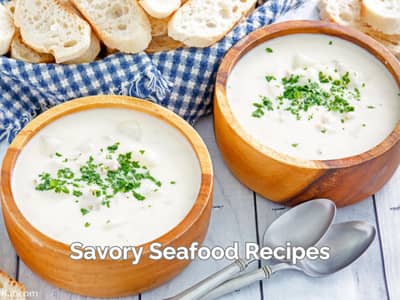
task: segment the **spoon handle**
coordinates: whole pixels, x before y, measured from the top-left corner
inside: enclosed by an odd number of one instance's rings
[[[222,283],[231,278],[240,272],[244,271],[247,267],[252,261],[247,261],[244,259],[240,258],[234,262],[223,269],[213,274],[186,290],[173,297],[163,300],[195,300],[199,299],[206,294]]]
[[[261,268],[254,271],[249,272],[242,275],[233,279],[227,281],[213,290],[200,299],[203,300],[213,300],[223,296],[224,295],[229,294],[237,290],[250,285],[261,280],[268,279],[272,276],[272,271],[270,266],[265,266]]]

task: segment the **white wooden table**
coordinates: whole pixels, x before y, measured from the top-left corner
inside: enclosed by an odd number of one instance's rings
[[[295,272],[280,273],[273,279],[248,287],[222,299],[227,300],[289,300],[293,299],[304,300],[322,299],[327,300],[345,299],[350,300],[381,300],[385,299],[400,300],[400,168],[387,185],[375,195],[356,205],[339,209],[336,221],[362,220],[375,224],[378,230],[378,235],[371,248],[352,266],[332,276],[322,279],[312,279]],[[215,178],[215,190],[214,203],[210,226],[205,243],[208,246],[229,246],[237,240],[243,246],[246,241],[258,242],[265,228],[278,216],[284,212],[286,208],[263,199],[239,183],[229,172],[222,159],[215,142],[211,116],[199,121],[196,127],[208,146],[214,164]],[[17,257],[10,243],[1,216],[0,221],[0,268],[24,283],[29,291],[36,291],[39,295],[33,299],[47,300],[60,299],[82,300],[88,298],[73,295],[53,287],[43,281],[29,270]],[[125,298],[137,300],[159,300],[172,295],[193,284],[213,272],[226,265],[227,261],[210,261],[194,261],[186,270],[173,280],[161,287],[141,295]],[[315,1],[313,0],[294,15],[287,16],[284,18],[300,18],[308,19],[316,17]],[[2,158],[6,147],[4,143],[0,148],[0,157]]]

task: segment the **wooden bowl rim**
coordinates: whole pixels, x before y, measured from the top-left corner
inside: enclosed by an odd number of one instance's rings
[[[226,91],[227,80],[231,71],[238,61],[247,53],[254,48],[262,43],[275,38],[292,34],[320,34],[337,37],[348,41],[366,50],[385,66],[400,87],[400,63],[393,54],[377,41],[363,33],[354,29],[332,23],[321,21],[298,20],[294,21],[287,21],[265,26],[253,32],[242,39],[228,51],[222,61],[217,73],[215,92],[215,103],[220,109],[226,120],[229,127],[242,139],[261,155],[265,155],[283,163],[307,169],[315,169],[322,170],[353,167],[375,158],[390,150],[395,145],[400,141],[400,121],[398,121],[392,132],[380,143],[374,147],[362,153],[355,155],[338,159],[324,160],[309,160],[298,158],[278,152],[270,147],[260,143],[242,128],[232,111],[230,107]]]
[[[53,251],[69,256],[71,246],[56,240],[48,236],[37,229],[28,221],[19,209],[13,197],[11,185],[12,172],[19,154],[28,141],[34,136],[43,128],[54,121],[70,114],[91,109],[112,108],[128,109],[144,113],[156,118],[164,122],[178,130],[188,141],[191,145],[199,162],[201,173],[201,182],[198,194],[191,209],[180,223],[160,237],[141,245],[135,246],[144,248],[144,255],[148,254],[150,245],[156,242],[166,246],[186,233],[201,217],[205,212],[210,201],[212,201],[213,185],[213,171],[212,162],[207,148],[200,136],[187,122],[173,112],[161,106],[146,100],[125,96],[103,95],[99,96],[92,96],[75,99],[56,106],[41,114],[26,125],[15,138],[9,147],[4,158],[1,171],[1,188],[3,211],[5,208],[13,220],[30,238],[31,242],[42,242]],[[109,257],[104,261],[112,261]],[[132,254],[129,254],[129,258],[132,258]],[[20,151],[18,146],[21,146]]]

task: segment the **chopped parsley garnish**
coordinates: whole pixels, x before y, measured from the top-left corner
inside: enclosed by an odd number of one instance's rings
[[[366,107],[369,109],[374,109],[376,107],[374,106],[370,105]]]
[[[84,225],[85,229],[86,228],[90,227],[91,224],[88,222],[87,221]]]
[[[138,191],[141,186],[143,181],[150,181],[154,186],[154,190],[158,190],[163,184],[151,174],[147,167],[134,159],[132,152],[117,154],[116,152],[119,147],[119,142],[107,147],[108,154],[104,154],[107,159],[115,159],[118,163],[117,169],[111,169],[102,163],[97,163],[93,156],[89,156],[85,163],[79,166],[79,171],[74,172],[71,168],[66,167],[57,170],[54,175],[47,172],[41,173],[35,183],[36,190],[41,191],[52,191],[56,193],[70,194],[76,197],[81,197],[84,193],[84,188],[88,188],[92,196],[98,198],[101,204],[106,207],[110,207],[112,198],[119,193],[130,195],[138,201],[143,201],[147,198]],[[79,211],[84,215],[88,214],[90,210],[83,208]],[[145,154],[144,150],[139,150],[140,154]]]
[[[273,53],[273,49],[268,47],[269,48],[267,48],[264,50],[268,53]]]
[[[268,81],[267,82],[273,81],[271,80],[276,80],[276,77],[271,75],[268,75],[264,78]]]
[[[133,195],[137,200],[142,201],[146,199],[146,197],[134,191],[133,190]]]
[[[171,186],[172,185],[175,185],[176,183],[176,181],[170,181]]]
[[[58,152],[57,152],[54,154],[58,157],[63,157],[61,156],[63,155]]]
[[[112,145],[107,147],[107,150],[111,153],[115,153],[118,149],[120,143],[118,142]]]
[[[77,190],[73,190],[72,194],[76,197],[81,197],[83,194],[81,191]]]
[[[333,43],[333,41],[329,41],[329,45],[332,45]]]
[[[293,148],[297,148],[299,144],[295,143],[291,145]]]
[[[80,211],[83,216],[87,215],[90,211],[88,209],[82,208],[81,207]]]
[[[272,111],[273,109],[273,105],[272,101],[268,98],[264,96],[260,96],[260,102],[257,102],[253,103],[253,105],[256,109],[252,114],[253,117],[257,118],[261,118],[265,113],[265,111]]]
[[[325,134],[327,131],[327,129],[322,129],[320,130],[322,134],[323,132]]]
[[[355,107],[351,105],[351,101],[360,101],[361,97],[361,91],[357,88],[350,89],[350,77],[348,72],[335,78],[320,71],[318,74],[318,80],[314,81],[301,75],[291,75],[280,79],[283,87],[283,93],[272,100],[264,96],[260,96],[260,101],[252,104],[256,109],[252,112],[252,117],[259,118],[264,116],[267,111],[272,111],[275,109],[282,109],[287,111],[294,115],[299,121],[303,114],[308,112],[313,107],[322,107],[329,111],[336,112],[342,114],[354,111]],[[276,80],[274,76],[265,76],[268,83],[272,79]],[[312,114],[307,116],[309,121],[313,118]]]

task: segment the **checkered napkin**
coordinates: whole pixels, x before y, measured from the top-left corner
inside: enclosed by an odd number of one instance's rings
[[[241,23],[221,41],[211,47],[200,49],[191,48],[162,52],[150,55],[144,53],[129,55],[119,53],[89,64],[71,65],[43,64],[30,64],[0,56],[0,141],[6,140],[10,142],[14,137],[32,118],[51,107],[69,99],[91,95],[106,94],[128,95],[148,99],[172,110],[192,124],[200,117],[211,111],[212,97],[217,68],[225,53],[242,37],[258,28],[273,22],[282,14],[301,5],[306,0],[269,0],[258,8],[246,21]]]

